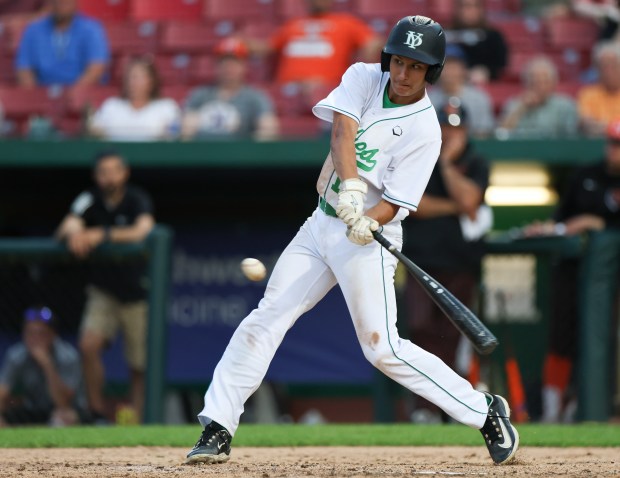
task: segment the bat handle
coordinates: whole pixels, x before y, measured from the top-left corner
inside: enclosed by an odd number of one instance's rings
[[[391,252],[392,252],[397,249],[396,248],[390,241],[383,236],[380,232],[376,231],[372,231],[372,234],[376,241],[385,248]]]

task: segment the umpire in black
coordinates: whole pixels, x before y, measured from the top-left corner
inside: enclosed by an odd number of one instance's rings
[[[103,396],[104,380],[104,369],[101,357],[103,351],[121,329],[124,338],[125,354],[131,373],[131,400],[138,421],[142,416],[144,397],[144,371],[146,362],[147,307],[145,281],[145,268],[143,263],[99,264],[91,266],[86,292],[87,298],[81,326],[79,344],[83,360],[84,376],[89,406],[93,419],[97,422],[106,420],[106,409]],[[125,159],[116,151],[102,151],[95,156],[93,177],[96,187],[81,193],[73,202],[69,212],[60,225],[56,233],[57,238],[66,242],[68,248],[77,258],[85,258],[100,244],[108,242],[120,243],[139,242],[145,239],[155,224],[151,199],[145,191],[128,183],[130,172]]]

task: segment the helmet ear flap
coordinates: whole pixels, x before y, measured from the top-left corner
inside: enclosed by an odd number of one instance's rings
[[[434,84],[439,78],[441,74],[443,68],[443,64],[438,65],[433,65],[429,66],[425,76],[425,80],[430,84]],[[384,52],[381,52],[381,72],[389,72],[390,67],[389,67],[392,55]]]
[[[438,64],[440,65],[435,65],[429,66],[425,76],[425,80],[431,85],[435,83],[439,78],[443,69],[443,64]]]
[[[381,71],[384,72],[388,72],[390,68],[389,66],[391,59],[392,55],[384,52],[382,52],[381,55]]]

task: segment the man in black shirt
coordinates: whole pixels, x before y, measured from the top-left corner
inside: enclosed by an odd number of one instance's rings
[[[608,124],[607,133],[607,141],[604,159],[594,165],[580,168],[576,171],[562,197],[552,220],[534,223],[524,228],[523,232],[526,237],[550,235],[576,235],[591,231],[620,228],[620,118]],[[573,364],[577,354],[578,298],[577,281],[580,262],[576,259],[564,259],[554,265],[551,293],[551,314],[549,328],[548,350],[543,368],[543,389],[542,393],[543,411],[542,422],[557,422],[571,417],[561,415],[567,410],[564,404],[567,400],[566,393],[569,386],[573,369]]]
[[[92,266],[87,289],[87,300],[80,333],[80,349],[82,353],[86,388],[90,409],[95,420],[106,417],[103,397],[104,371],[101,355],[105,347],[116,335],[119,328],[124,332],[125,353],[131,372],[131,391],[132,401],[137,417],[141,418],[144,398],[144,370],[146,363],[147,306],[143,264],[100,265]],[[107,151],[98,154],[95,159],[94,176],[96,187],[82,193],[74,200],[69,212],[59,227],[55,237],[65,241],[70,251],[78,258],[86,258],[93,249],[105,242],[138,242],[144,240],[154,226],[152,201],[146,192],[128,183],[129,169],[124,159],[117,152]]]
[[[483,250],[482,237],[491,226],[492,216],[490,209],[482,204],[489,179],[489,167],[487,161],[476,152],[468,139],[467,112],[463,109],[459,98],[450,96],[445,104],[436,110],[442,131],[442,144],[439,158],[417,210],[403,224],[405,238],[403,250],[410,258],[440,282],[465,304],[472,305],[475,300]],[[413,278],[407,275],[407,288],[405,308],[412,337],[416,344],[434,354],[463,374],[469,370],[459,370],[456,361],[456,353],[461,337],[459,332],[446,320],[441,311]],[[419,398],[416,411],[412,417],[414,421],[439,421],[439,409]]]

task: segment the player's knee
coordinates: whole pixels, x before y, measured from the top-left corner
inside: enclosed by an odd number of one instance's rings
[[[95,334],[85,333],[80,339],[79,344],[79,348],[81,352],[84,357],[89,357],[99,355],[102,351],[105,344],[105,339]]]
[[[388,343],[377,342],[374,346],[367,345],[363,345],[362,348],[365,357],[373,366],[382,371],[384,371],[390,362],[395,357]]]

